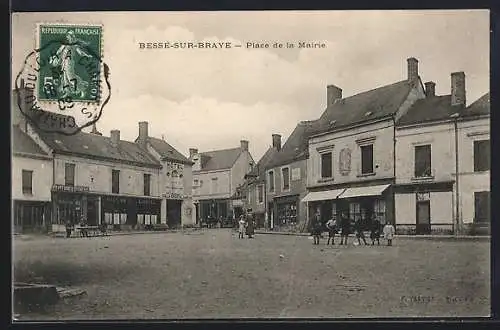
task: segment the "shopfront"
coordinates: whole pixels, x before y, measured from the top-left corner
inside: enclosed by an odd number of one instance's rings
[[[52,198],[53,212],[52,227],[61,227],[68,223],[75,225],[81,222],[82,218],[87,217],[87,205],[89,188],[85,186],[76,186],[54,185],[52,188]],[[95,219],[90,219],[90,221],[95,222]]]
[[[14,233],[39,232],[45,232],[49,229],[50,221],[50,202],[36,201],[28,201],[14,200]]]
[[[201,200],[199,204],[200,204],[200,210],[201,212],[200,217],[205,223],[209,219],[227,219],[229,215],[233,216],[230,212],[230,200],[226,199],[221,200],[214,199],[210,200]]]
[[[298,224],[299,220],[298,216],[299,204],[299,195],[276,197],[273,200],[274,213],[273,220],[273,227],[282,230],[289,228]]]
[[[142,198],[119,196],[106,195],[101,197],[102,203],[102,211],[101,211],[103,222],[109,225],[112,225],[114,230],[127,229],[142,229],[148,226],[161,223],[160,222],[161,199],[147,198]]]

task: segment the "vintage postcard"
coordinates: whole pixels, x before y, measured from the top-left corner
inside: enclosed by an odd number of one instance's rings
[[[289,11],[13,13],[12,22],[12,100],[11,104],[12,176],[13,319],[17,321],[103,320],[240,319],[346,319],[422,317],[487,317],[491,315],[490,272],[490,26],[488,10],[400,11]]]

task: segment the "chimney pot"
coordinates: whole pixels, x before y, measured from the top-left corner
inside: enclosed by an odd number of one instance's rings
[[[249,142],[246,140],[241,140],[240,143],[241,149],[244,151],[248,151]]]
[[[465,72],[455,72],[451,74],[451,104],[452,106],[459,105],[465,106],[466,102],[465,76]]]
[[[111,130],[110,135],[111,141],[114,146],[118,146],[119,140],[120,142],[120,131],[118,130]]]
[[[431,81],[429,81],[424,84],[425,86],[425,91],[426,97],[431,97],[435,96],[435,83]]]
[[[199,153],[198,152],[198,149],[194,148],[189,148],[189,154],[191,159],[195,154]]]
[[[327,88],[327,106],[334,104],[336,101],[337,100],[342,99],[342,89],[334,85],[328,85]]]
[[[272,134],[272,146],[278,150],[278,152],[281,148],[281,135],[279,134]]]
[[[147,141],[148,137],[148,122],[146,121],[141,121],[143,122],[139,122],[139,135],[138,142],[141,147],[146,148]]]
[[[407,63],[408,69],[407,68],[408,74],[408,81],[415,81],[417,80],[419,76],[418,71],[418,61],[416,58],[412,57],[407,59]]]

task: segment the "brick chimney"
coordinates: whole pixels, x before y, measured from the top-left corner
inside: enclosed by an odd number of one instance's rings
[[[272,134],[272,146],[278,150],[279,152],[281,149],[281,135],[279,134]]]
[[[138,143],[142,148],[146,148],[148,136],[148,122],[144,121],[140,122],[139,123],[139,132]]]
[[[189,148],[189,157],[191,158],[196,154],[198,153],[198,149],[194,148]]]
[[[408,81],[412,82],[417,80],[419,76],[418,71],[418,61],[416,58],[412,57],[407,59],[407,64],[408,70],[407,68],[408,74]]]
[[[241,150],[244,151],[248,151],[249,142],[246,140],[241,140],[240,142]]]
[[[328,85],[327,88],[327,106],[334,104],[336,100],[341,99],[342,99],[342,89],[334,85]]]
[[[93,123],[92,127],[92,131],[89,133],[96,135],[102,136],[102,133],[97,130],[96,123]]]
[[[426,97],[431,97],[435,96],[435,83],[431,81],[427,81],[429,82],[425,82],[425,91]]]
[[[118,130],[111,130],[110,135],[112,145],[116,147],[117,146],[118,146],[120,139],[120,131]]]
[[[451,105],[453,106],[457,105],[466,106],[466,100],[465,77],[465,72],[455,72],[451,74]]]

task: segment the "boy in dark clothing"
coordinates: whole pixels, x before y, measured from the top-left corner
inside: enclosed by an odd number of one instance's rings
[[[344,211],[341,215],[340,222],[341,220],[341,240],[340,245],[344,245],[343,244],[347,245],[347,242],[350,230],[350,221],[345,212]]]
[[[321,221],[317,220],[316,220],[313,226],[313,237],[314,241],[313,244],[318,245],[320,244],[320,240],[322,232],[322,226]]]
[[[363,227],[361,221],[362,220],[357,220],[355,223],[356,238],[357,238],[359,245],[361,245],[361,238],[365,245],[367,245],[367,243],[364,234]]]
[[[371,230],[370,237],[372,241],[372,245],[374,245],[375,241],[377,241],[377,244],[380,245],[380,221],[378,220],[374,217],[373,219],[372,226]]]
[[[329,245],[331,239],[332,245],[335,245],[334,241],[335,237],[335,235],[337,232],[337,226],[336,222],[332,217],[326,224],[326,225],[329,235],[327,242],[327,245]]]

